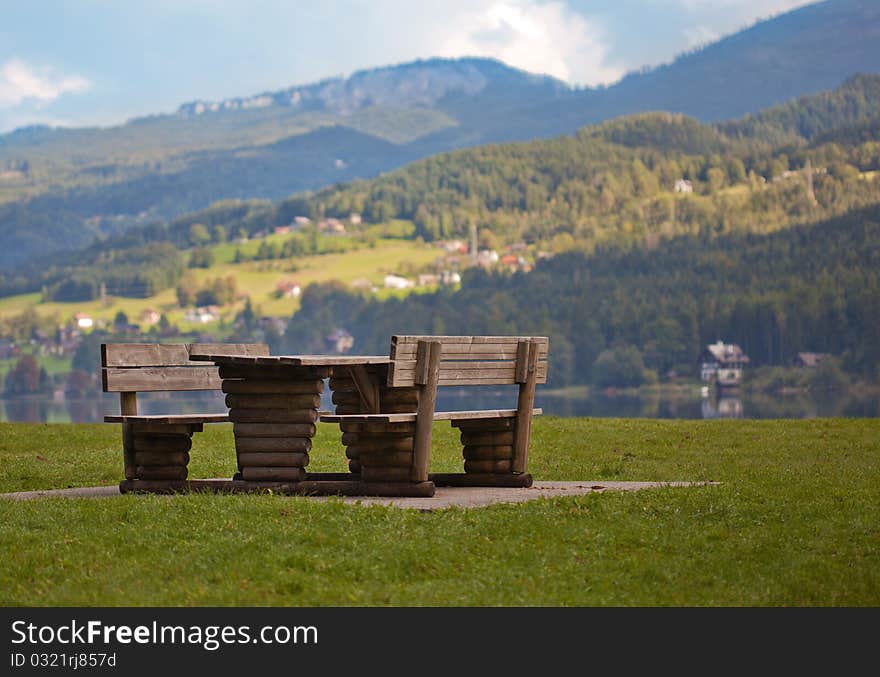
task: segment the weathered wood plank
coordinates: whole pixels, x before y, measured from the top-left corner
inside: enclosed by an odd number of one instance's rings
[[[528,341],[532,340],[540,344],[549,342],[548,337],[534,336],[489,336],[477,335],[473,336],[431,335],[394,335],[391,339],[392,346],[401,346],[407,344],[417,344],[421,341],[438,341],[444,345],[453,344],[481,345],[488,344],[516,345],[521,341]]]
[[[412,413],[417,411],[417,403],[391,403],[382,405],[382,413],[394,414],[397,413]]]
[[[243,395],[258,394],[322,394],[325,388],[323,380],[304,381],[266,380],[224,380],[222,384],[222,392],[229,394]]]
[[[537,373],[537,344],[532,341],[528,341],[528,350],[521,349],[521,356],[526,362],[526,366],[520,370],[525,374],[525,380],[520,384],[518,396],[517,415],[514,433],[514,448],[512,472],[517,473],[525,473],[527,468],[531,428],[532,413],[535,396],[536,384],[539,380]]]
[[[517,355],[515,363],[516,366],[514,379],[516,383],[521,384],[527,381],[529,374],[528,372],[530,343],[527,341],[520,341],[517,346]]]
[[[361,462],[361,476],[364,482],[400,482],[411,481],[411,467],[369,467],[364,464],[364,460],[362,457]]]
[[[244,437],[236,436],[235,441],[235,447],[237,452],[242,454],[252,452],[307,452],[311,450],[312,446],[312,438],[304,437],[281,438],[263,437]]]
[[[464,468],[466,473],[486,474],[498,474],[509,473],[511,470],[511,460],[506,459],[502,460],[476,460],[466,459],[464,462]]]
[[[133,444],[134,436],[134,432],[131,423],[123,423],[122,428],[123,455],[124,457],[124,475],[127,480],[135,479],[136,475],[136,464],[134,460],[134,448]],[[120,393],[120,410],[123,415],[137,415],[137,393]]]
[[[391,389],[383,388],[381,394],[381,401],[383,406],[395,405],[400,404],[412,406],[414,411],[419,399],[419,389],[415,388],[407,388]]]
[[[379,450],[394,450],[401,451],[405,450],[412,451],[413,447],[413,436],[402,436],[386,437],[382,435],[376,435],[372,437],[367,437],[357,433],[344,433],[342,436],[342,444],[346,446],[358,446],[362,451]]]
[[[510,432],[502,432],[490,433],[482,432],[478,433],[466,432],[462,432],[460,438],[463,445],[468,446],[512,445],[514,441],[514,434],[511,430]]]
[[[186,424],[219,423],[228,422],[230,419],[228,415],[224,413],[216,414],[196,414],[170,415],[139,415],[135,416],[117,415],[108,415],[104,417],[104,422],[117,423],[158,424],[169,424],[173,425]]]
[[[380,412],[379,384],[369,375],[364,364],[358,364],[350,367],[350,373],[355,384],[362,403],[365,413],[376,413]]]
[[[278,365],[272,366],[256,366],[252,364],[241,365],[237,364],[222,364],[219,368],[219,376],[223,379],[252,379],[256,381],[276,380],[297,381],[312,381],[329,377],[329,369],[317,367],[303,367]]]
[[[318,419],[318,413],[313,409],[232,409],[229,413],[229,419],[235,423],[315,423]]]
[[[356,433],[368,435],[372,434],[412,436],[414,433],[414,418],[412,422],[387,423],[380,421],[372,421],[344,420],[339,423],[341,431],[348,433]],[[322,420],[326,417],[322,416]]]
[[[381,413],[379,414],[322,414],[320,418],[321,422],[332,423],[355,422],[376,422],[393,423],[410,422],[416,420],[416,413]],[[441,412],[434,412],[433,420],[448,420],[453,421],[458,420],[481,419],[511,418],[516,417],[516,409],[499,409],[495,410],[476,410]],[[532,412],[534,416],[542,414],[542,408],[534,408]]]
[[[413,463],[413,455],[411,451],[407,452],[374,452],[366,454],[361,454],[359,458],[362,468],[383,467],[399,467],[409,469]]]
[[[230,394],[225,397],[225,405],[231,409],[315,409],[321,405],[321,395],[298,394],[294,395],[246,395]]]
[[[189,436],[178,435],[170,436],[146,436],[134,435],[133,444],[133,449],[137,452],[167,452],[190,451],[192,442]]]
[[[183,480],[187,478],[188,473],[187,466],[171,465],[165,466],[136,466],[136,473],[137,479],[150,480]]]
[[[105,392],[139,392],[162,391],[219,390],[221,383],[216,367],[206,366],[196,367],[154,367],[132,368],[106,368],[102,370],[103,388]]]
[[[267,344],[256,343],[242,344],[238,343],[234,344],[228,343],[195,343],[187,345],[191,360],[199,359],[202,355],[212,354],[229,355],[264,356],[269,356],[269,348]]]
[[[464,344],[452,344],[444,343],[442,350],[442,360],[516,360],[516,343],[504,344],[480,344],[476,345]],[[391,356],[395,361],[407,361],[416,359],[416,344],[405,344],[396,347],[392,347]],[[541,360],[547,359],[548,351],[548,343],[543,343],[539,349],[539,356]]]
[[[381,355],[366,356],[356,355],[285,355],[263,356],[226,355],[207,353],[192,357],[201,361],[211,361],[223,366],[243,366],[286,367],[304,367],[317,368],[348,367],[356,365],[376,365],[387,364],[390,360],[389,356]]]
[[[304,467],[308,465],[310,456],[306,453],[263,452],[251,452],[249,453],[241,453],[238,457],[238,463],[241,468],[250,467]]]
[[[438,386],[470,385],[511,385],[515,383],[515,367],[512,362],[501,368],[446,368],[447,363],[441,362]],[[388,386],[393,387],[403,387],[417,385],[417,372],[406,363],[406,368],[399,368],[397,363],[393,363],[389,369]],[[547,368],[545,363],[541,363],[537,370],[537,378],[540,383],[546,382]]]
[[[432,442],[433,416],[435,405],[439,374],[441,351],[441,344],[437,341],[420,341],[418,351],[418,364],[416,371],[421,385],[413,444],[413,451],[414,457],[410,475],[408,479],[415,482],[427,481]]]
[[[233,428],[235,437],[250,438],[279,438],[300,437],[309,438],[314,436],[316,432],[316,426],[312,423],[289,424],[269,423],[234,423]]]
[[[457,428],[462,432],[486,433],[512,431],[514,426],[515,418],[471,419],[460,419],[451,421],[452,427]]]
[[[233,354],[268,355],[268,346],[264,344],[155,344],[130,343],[119,343],[115,344],[101,344],[102,367],[133,367],[192,366],[193,355],[198,353]]]
[[[203,427],[201,423],[195,424],[178,424],[174,425],[155,423],[136,423],[131,424],[136,435],[188,435],[194,432],[201,432]]]
[[[176,465],[185,466],[189,463],[190,457],[186,451],[165,452],[143,451],[136,451],[134,455],[134,459],[137,466],[174,466]]]
[[[354,444],[350,444],[347,448],[352,450],[352,456],[349,458],[362,457],[369,454],[377,454],[387,452],[396,452],[401,451],[412,455],[413,451],[412,438],[405,438],[410,444],[397,444],[398,440],[390,437],[386,442],[378,441],[374,444],[368,445],[362,443]]]
[[[103,367],[130,367],[153,366],[181,366],[190,364],[189,352],[186,344],[117,344],[101,344],[101,358]]]
[[[410,422],[416,420],[416,412],[410,413],[391,413],[369,414],[322,414],[320,418],[320,422],[339,423],[349,421],[367,421],[391,423]]]
[[[513,445],[506,445],[504,446],[467,446],[463,447],[462,452],[463,457],[468,460],[507,460],[512,459],[513,453]]]
[[[498,409],[496,410],[475,410],[444,412],[435,412],[434,416],[434,420],[450,420],[487,419],[515,417],[518,411],[514,409]],[[531,411],[533,415],[538,415],[542,414],[542,408],[535,408]]]
[[[437,486],[455,486],[472,487],[476,486],[499,487],[530,487],[533,481],[531,474],[487,474],[465,473],[431,473],[430,480]]]
[[[357,393],[357,387],[353,380],[349,378],[340,378],[334,375],[329,378],[329,387],[334,393],[338,392],[351,393]]]
[[[288,481],[297,482],[303,480],[307,474],[303,467],[244,467],[241,471],[242,479],[246,481]]]

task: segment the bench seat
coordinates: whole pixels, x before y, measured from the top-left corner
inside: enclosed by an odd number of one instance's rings
[[[417,412],[407,413],[349,414],[348,415],[324,414],[320,416],[320,422],[336,423],[362,421],[371,421],[392,423],[417,421]],[[462,411],[434,412],[433,417],[434,421],[447,420],[453,421],[458,420],[492,419],[497,418],[515,418],[517,414],[517,409],[499,409],[495,410],[474,410]],[[543,413],[541,408],[533,408],[532,415],[539,415]]]
[[[104,422],[113,423],[118,423],[141,424],[145,423],[175,425],[185,425],[209,423],[220,423],[229,422],[230,419],[228,414],[217,413],[219,414],[198,414],[176,415],[108,415],[104,417]]]

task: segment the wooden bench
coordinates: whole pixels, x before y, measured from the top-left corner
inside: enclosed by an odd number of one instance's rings
[[[187,488],[188,465],[192,434],[203,430],[203,424],[230,421],[227,413],[138,415],[137,392],[168,392],[221,390],[221,381],[216,366],[190,360],[190,352],[209,352],[220,354],[269,355],[268,345],[260,344],[102,344],[101,349],[103,391],[120,393],[120,415],[106,415],[103,421],[122,424],[122,436],[125,480],[120,486],[121,491],[153,490]]]
[[[461,486],[531,486],[532,479],[527,470],[532,416],[542,412],[533,408],[536,385],[547,381],[548,337],[490,336],[393,336],[391,343],[391,363],[386,367],[385,382],[376,392],[367,393],[363,384],[354,379],[331,378],[336,414],[321,414],[320,422],[339,423],[352,472],[360,473],[365,483],[427,483]],[[436,412],[435,408],[437,388],[445,386],[489,386],[494,385],[519,385],[516,408],[504,409]],[[461,432],[464,473],[429,474],[433,421],[448,420]],[[375,403],[368,412],[364,403]]]

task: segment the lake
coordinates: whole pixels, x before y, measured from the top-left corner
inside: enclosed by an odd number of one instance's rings
[[[702,397],[697,386],[692,389],[645,391],[624,394],[592,391],[538,393],[536,403],[546,414],[555,416],[688,419],[745,418],[880,417],[880,399],[875,395],[857,395],[845,393],[824,393],[819,396],[802,394],[783,396],[761,393],[741,393],[734,395]],[[64,399],[41,396],[0,399],[0,421],[57,423],[78,422],[100,422],[105,414],[119,414],[119,399],[115,394],[99,393],[90,397]],[[143,414],[223,412],[225,408],[222,394],[211,393],[155,393],[139,395],[139,412]],[[437,409],[454,410],[515,407],[516,387],[506,388],[440,388]],[[325,393],[323,408],[333,410],[329,395]]]

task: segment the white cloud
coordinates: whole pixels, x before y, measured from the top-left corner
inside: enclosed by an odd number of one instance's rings
[[[625,70],[620,66],[608,63],[608,49],[602,32],[598,26],[581,15],[574,13],[561,2],[538,3],[533,0],[501,0],[484,6],[477,10],[466,10],[447,23],[454,33],[446,36],[440,44],[438,52],[442,56],[487,56],[496,58],[510,65],[532,72],[549,74],[571,83],[593,85],[610,83],[619,79]]]
[[[745,14],[756,16],[767,16],[782,12],[788,11],[797,7],[814,3],[818,0],[669,0],[673,4],[677,4],[690,9],[709,9],[721,7],[733,7],[740,10]]]
[[[718,33],[707,26],[701,25],[689,27],[684,27],[684,33],[687,44],[687,48],[699,47],[714,42],[720,37]]]
[[[19,59],[13,58],[0,65],[0,108],[10,108],[26,102],[47,103],[66,93],[80,93],[89,89],[92,84],[86,79],[77,75],[58,76],[51,69],[34,67]]]

